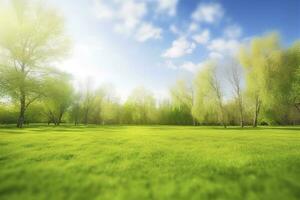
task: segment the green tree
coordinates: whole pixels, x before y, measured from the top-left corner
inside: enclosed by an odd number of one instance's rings
[[[243,129],[244,125],[244,104],[243,99],[242,82],[242,72],[241,68],[238,63],[234,60],[233,59],[230,66],[229,77],[229,81],[231,84],[233,90],[234,98],[238,106],[239,113],[240,125]]]
[[[281,45],[279,35],[274,33],[262,37],[258,37],[253,39],[250,44],[250,47],[244,47],[241,49],[240,60],[246,71],[246,91],[254,103],[254,115],[253,126],[257,126],[259,115],[262,111],[261,119],[262,119],[270,124],[286,124],[290,121],[289,117],[292,106],[296,106],[299,98],[297,94],[297,84],[297,71],[299,67],[299,44],[296,43],[293,47],[285,50]]]
[[[204,67],[198,74],[195,80],[195,101],[193,109],[193,113],[194,115],[200,123],[205,123],[209,122],[213,120],[213,116],[218,116],[218,120],[220,120],[223,126],[226,128],[226,118],[225,107],[223,101],[223,94],[221,90],[221,86],[216,74],[216,63],[211,61],[207,61]]]
[[[41,3],[37,4],[23,0],[11,1],[9,6],[0,9],[0,83],[0,87],[3,92],[19,103],[19,114],[17,126],[22,128],[25,118],[25,113],[27,109],[33,102],[42,97],[43,91],[41,87],[45,77],[52,73],[50,66],[51,63],[64,55],[69,48],[69,40],[64,34],[64,25],[62,17],[53,9],[45,8]]]
[[[269,98],[270,90],[272,86],[272,74],[275,74],[274,71],[279,62],[281,49],[279,44],[278,35],[273,33],[265,36],[261,37],[254,38],[251,42],[249,47],[247,46],[242,47],[240,53],[239,57],[240,61],[246,72],[246,91],[249,97],[253,100],[254,104],[254,109],[253,126],[256,127],[258,123],[259,116],[261,109],[262,105],[267,106],[271,106],[272,103],[267,101],[272,98]]]
[[[176,118],[177,124],[191,124],[195,125],[195,120],[193,116],[192,115],[192,109],[194,101],[194,94],[192,86],[189,86],[185,80],[177,80],[176,84],[170,89],[171,99],[172,104],[175,111],[177,111]]]
[[[98,124],[115,123],[119,123],[119,113],[120,109],[118,100],[119,100],[116,95],[114,87],[110,84],[105,84],[101,86],[95,91],[94,97],[93,108],[91,114],[94,123]]]
[[[165,99],[164,99],[158,103],[158,104],[157,118],[158,124],[176,124],[176,118],[174,119],[173,115],[172,115],[174,111],[174,107],[170,101],[171,100]]]
[[[81,93],[82,99],[81,106],[83,118],[83,122],[86,126],[89,122],[89,121],[95,100],[95,93],[92,87],[92,81],[89,79],[87,79],[84,84]]]
[[[70,118],[69,120],[74,123],[75,127],[76,126],[80,123],[82,116],[82,96],[80,92],[75,92],[73,96],[73,99],[70,106],[69,118]]]
[[[289,84],[290,82],[291,86],[290,100],[295,108],[296,108],[299,113],[300,111],[300,41],[296,41],[292,46],[292,47],[287,50],[285,54],[285,64],[291,68],[292,68],[292,70],[290,78],[288,82]]]
[[[139,87],[135,89],[134,89],[131,94],[128,98],[125,104],[125,105],[131,114],[131,117],[134,123],[143,124],[152,123],[154,122],[155,110],[156,112],[155,100],[152,93],[144,88],[145,87]]]
[[[48,123],[52,122],[56,125],[60,125],[62,121],[63,115],[66,113],[72,102],[74,92],[73,91],[73,87],[70,78],[68,74],[63,74],[63,73],[58,76],[54,77],[47,77],[45,81],[44,94],[43,101],[42,101],[44,105],[46,115],[48,118]]]
[[[92,106],[93,110],[92,108],[90,115],[91,113],[92,122],[96,124],[102,124],[103,122],[103,117],[102,115],[103,107],[102,105],[107,92],[105,88],[105,87],[102,86],[100,87],[94,91],[94,96]]]

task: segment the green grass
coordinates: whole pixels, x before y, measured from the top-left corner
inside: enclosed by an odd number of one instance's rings
[[[151,199],[196,199],[257,199],[284,200],[300,199],[300,127],[243,129],[234,128],[230,129],[202,127],[150,126],[123,126],[85,127],[57,127],[37,126],[20,130],[13,128],[0,127],[0,199],[31,199],[56,199],[99,199],[103,200],[122,199],[134,200]]]

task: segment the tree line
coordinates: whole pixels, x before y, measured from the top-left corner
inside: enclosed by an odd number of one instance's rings
[[[63,17],[54,9],[45,7],[41,4],[29,4],[25,1],[13,1],[9,7],[0,10],[0,96],[1,100],[0,109],[0,123],[16,123],[19,128],[25,123],[44,122],[59,125],[66,122],[76,124],[164,124],[187,125],[239,125],[243,127],[247,125],[257,126],[259,124],[300,124],[300,40],[288,47],[282,45],[278,34],[273,33],[254,38],[242,45],[239,52],[235,57],[220,61],[207,60],[191,82],[184,80],[178,80],[170,89],[170,98],[157,101],[152,92],[142,87],[137,87],[128,97],[125,102],[121,102],[111,86],[103,85],[93,90],[92,82],[87,82],[75,89],[72,81],[72,76],[54,67],[57,62],[65,57],[71,48],[70,38],[65,33]],[[218,69],[226,64],[226,74],[219,74]],[[231,89],[230,99],[224,95],[226,87]],[[224,78],[230,86],[224,86]]]

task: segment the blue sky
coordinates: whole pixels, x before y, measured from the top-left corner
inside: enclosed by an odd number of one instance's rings
[[[144,86],[154,92],[157,97],[167,96],[168,88],[179,78],[191,80],[206,59],[215,59],[220,60],[234,55],[237,51],[240,44],[247,41],[253,37],[272,31],[278,31],[281,35],[284,46],[290,45],[293,41],[300,39],[300,0],[253,0],[249,1],[237,0],[204,1],[192,0],[80,0],[76,1],[68,0],[47,0],[49,4],[59,8],[66,20],[67,31],[73,40],[74,48],[67,60],[60,64],[59,67],[73,74],[76,81],[81,82],[87,79],[92,80],[96,86],[105,83],[110,83],[116,87],[118,93],[124,98],[137,86]]]

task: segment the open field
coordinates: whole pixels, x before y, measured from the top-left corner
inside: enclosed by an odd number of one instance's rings
[[[241,129],[235,128],[229,129],[201,127],[149,126],[61,127],[35,127],[20,129],[0,127],[0,199],[40,199],[131,199],[197,199],[290,199],[300,199],[300,127]]]

